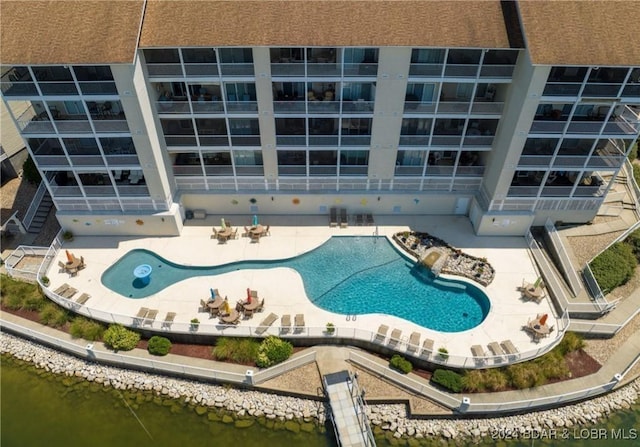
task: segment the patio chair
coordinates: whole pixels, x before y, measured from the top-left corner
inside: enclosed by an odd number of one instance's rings
[[[256,327],[255,333],[259,335],[263,334],[277,319],[278,317],[275,313],[270,313],[260,324],[257,328]]]
[[[174,312],[167,312],[162,324],[163,329],[164,328],[170,328],[177,314]]]
[[[506,355],[504,351],[500,345],[496,342],[492,342],[487,345],[489,349],[493,354],[494,356],[502,358]]]
[[[477,364],[484,364],[486,355],[483,349],[480,345],[471,345],[471,350],[474,360]]]
[[[288,314],[286,314],[282,316],[281,321],[281,333],[284,334],[288,333],[291,327],[291,316]]]
[[[250,233],[251,242],[255,242],[259,244],[261,235],[258,233]]]
[[[270,225],[267,225],[263,232],[263,235],[270,235]]]
[[[294,332],[300,332],[304,330],[305,324],[304,315],[302,314],[296,314],[294,320]]]
[[[330,217],[329,221],[330,227],[337,227],[338,225],[337,214],[337,210],[335,207],[331,207],[330,210]]]
[[[153,323],[158,313],[158,310],[154,309],[150,309],[146,315],[143,322],[144,325],[153,325]]]
[[[207,302],[203,299],[201,299],[200,302],[200,311],[205,312],[209,311],[208,310]]]
[[[434,341],[431,339],[429,339],[428,338],[423,341],[421,355],[425,355],[425,353],[427,357],[433,352],[434,348]]]
[[[260,303],[258,307],[256,308],[256,312],[261,312],[265,309],[264,308],[265,299],[263,298]]]
[[[518,350],[510,339],[501,342],[502,347],[503,347],[507,354],[511,355],[515,355],[519,353],[519,351]]]
[[[250,290],[250,295],[252,299],[258,299],[258,294],[257,290]]]
[[[347,228],[348,226],[348,219],[347,212],[346,208],[341,208],[340,211],[340,228]]]
[[[407,347],[407,351],[413,352],[417,351],[419,345],[420,339],[420,333],[416,332],[412,332],[409,339],[409,343]]]
[[[86,266],[83,255],[82,257],[81,255],[80,260],[80,264],[78,268],[78,270],[81,270],[85,268]]]
[[[365,215],[365,220],[367,225],[374,225],[374,220],[372,214],[371,215],[370,213]]]
[[[217,230],[214,226],[212,229],[213,233],[210,237],[212,239],[218,239]]]
[[[149,309],[145,307],[141,307],[138,311],[134,319],[134,324],[141,324],[149,311]]]
[[[254,310],[250,309],[244,309],[244,315],[245,319],[249,319],[253,317]]]
[[[355,214],[355,224],[358,226],[362,226],[364,223],[364,215],[362,214]]]
[[[383,324],[379,326],[377,333],[375,337],[375,341],[382,343],[385,341],[387,332],[388,332],[389,327]]]
[[[250,229],[246,226],[244,226],[245,233],[242,235],[246,237],[251,237],[251,234]]]
[[[220,312],[220,307],[208,307],[209,316],[210,318],[214,317],[219,316]]]
[[[56,289],[54,291],[55,294],[63,296],[62,295],[62,293],[68,289],[69,288],[70,288],[69,284],[65,283]]]
[[[231,238],[233,239],[237,239],[238,237],[238,228],[236,227],[232,232]]]
[[[70,287],[60,294],[60,295],[65,298],[70,299],[78,292],[78,290],[72,287]]]
[[[62,261],[58,261],[58,265],[61,270],[62,271],[66,271],[66,266]]]
[[[92,297],[86,293],[82,293],[78,299],[75,301],[79,304],[83,305]]]
[[[239,323],[241,315],[242,314],[235,309],[231,309],[233,310],[227,315],[221,316],[220,319],[220,323],[230,325],[235,325]]]
[[[389,339],[389,345],[396,345],[400,343],[400,342],[402,331],[398,329],[393,329]]]

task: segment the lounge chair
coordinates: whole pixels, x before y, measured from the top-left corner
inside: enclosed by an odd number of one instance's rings
[[[393,329],[393,330],[390,336],[389,343],[391,345],[395,345],[399,344],[402,332],[401,330],[397,329]]]
[[[416,332],[412,332],[409,339],[409,343],[407,347],[407,351],[415,352],[418,349],[420,340],[420,333]]]
[[[158,310],[154,309],[150,309],[146,315],[143,322],[144,325],[153,325],[153,321],[154,321],[158,313]]]
[[[56,289],[54,291],[55,294],[63,296],[62,295],[62,293],[68,289],[69,288],[70,288],[69,284],[65,283]]]
[[[78,299],[75,301],[79,304],[84,305],[91,297],[90,295],[86,293],[82,293]]]
[[[65,298],[70,299],[78,292],[78,290],[72,287],[70,287],[60,294],[60,295]]]
[[[374,225],[374,220],[372,214],[366,214],[365,216],[365,220],[367,225]]]
[[[235,325],[239,323],[241,314],[236,309],[232,309],[230,313],[226,315],[220,317],[220,321],[222,324]]]
[[[289,332],[291,327],[291,318],[289,314],[286,314],[282,316],[281,321],[281,334],[285,334]]]
[[[425,355],[425,353],[427,357],[433,352],[434,348],[434,341],[428,338],[423,341],[421,355]]]
[[[347,211],[345,208],[341,208],[340,211],[340,228],[347,228],[348,226],[348,220]]]
[[[149,311],[149,309],[145,307],[141,307],[137,313],[135,317],[134,322],[137,324],[142,323],[144,319]]]
[[[294,320],[294,330],[295,332],[299,332],[303,330],[305,326],[304,314],[296,314]]]
[[[501,358],[505,356],[505,353],[501,346],[496,342],[492,342],[487,345],[489,349],[493,354],[495,356]]]
[[[278,317],[275,313],[270,313],[260,324],[257,328],[256,327],[255,333],[259,335],[263,334],[277,319]]]
[[[355,214],[355,224],[358,226],[362,226],[364,223],[364,215],[362,214]]]
[[[471,347],[471,351],[473,356],[476,363],[481,364],[485,362],[485,359],[486,355],[483,349],[480,345],[472,345]]]
[[[167,312],[162,324],[163,329],[164,328],[170,328],[177,314],[174,312]]]
[[[331,207],[330,210],[330,227],[337,227],[338,225],[337,214],[337,210],[335,207]]]
[[[516,348],[511,340],[505,340],[501,342],[502,347],[503,347],[507,354],[512,355],[517,355],[519,352],[517,348]]]
[[[388,332],[389,327],[383,324],[379,326],[375,339],[375,341],[382,343],[385,341],[387,332]]]

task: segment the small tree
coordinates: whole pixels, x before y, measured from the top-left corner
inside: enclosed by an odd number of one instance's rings
[[[105,344],[116,351],[120,350],[127,351],[134,349],[140,340],[140,335],[136,332],[127,329],[121,325],[117,324],[113,324],[104,332],[103,337]]]
[[[274,336],[267,336],[260,345],[256,359],[256,365],[261,368],[268,367],[286,360],[290,357],[293,352],[293,346],[288,342]]]

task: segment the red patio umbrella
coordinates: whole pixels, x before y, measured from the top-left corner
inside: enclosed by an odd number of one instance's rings
[[[540,325],[545,325],[548,317],[548,314],[545,313],[540,319]]]
[[[74,259],[72,254],[67,250],[65,250],[66,252],[67,259],[68,263],[72,263]]]
[[[246,301],[249,305],[251,302],[251,295],[250,288],[247,288],[247,301]]]

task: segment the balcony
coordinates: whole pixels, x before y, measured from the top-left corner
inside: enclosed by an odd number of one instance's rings
[[[399,146],[421,146],[425,147],[429,145],[429,135],[400,135]]]
[[[582,94],[583,97],[618,97],[622,84],[591,83],[587,83],[584,88]]]
[[[374,62],[368,63],[344,63],[344,77],[376,77],[378,70],[378,64]]]
[[[482,177],[484,174],[485,166],[461,166],[459,165],[456,169],[456,176],[469,177]]]
[[[342,101],[343,113],[357,114],[361,113],[365,113],[369,114],[373,112],[375,102],[363,99],[358,99],[353,101],[344,100]]]
[[[445,68],[444,77],[470,77],[475,78],[477,74],[479,69],[479,65],[475,64],[447,64]]]
[[[511,78],[514,70],[514,65],[486,65],[486,64],[481,67],[480,74],[480,78]]]
[[[520,158],[518,163],[518,167],[527,168],[545,168],[549,167],[552,159],[552,155],[527,155],[523,154]]]
[[[330,76],[332,77],[341,75],[341,68],[340,64],[333,62],[321,62],[318,58],[318,62],[307,63],[307,76]]]
[[[226,106],[227,104],[227,113],[250,113],[255,114],[258,110],[257,102],[248,100],[246,101],[227,101]]]
[[[79,83],[80,89],[84,95],[116,95],[118,94],[115,82],[111,81],[84,81]]]
[[[436,108],[436,104],[432,102],[422,102],[416,99],[409,98],[405,100],[404,109],[405,113],[422,113],[431,114],[435,113]]]
[[[215,77],[219,76],[218,65],[215,63],[185,63],[184,66],[185,73],[187,77]]]
[[[220,66],[220,70],[223,76],[254,76],[254,67],[253,63],[221,63]]]
[[[445,99],[440,101],[438,105],[438,113],[456,113],[465,114],[469,111],[470,105],[470,101],[456,101],[452,100],[450,101]]]
[[[286,77],[290,77],[305,76],[305,65],[303,60],[296,61],[292,61],[288,58],[281,58],[276,61],[272,61],[271,66],[271,73],[272,77],[282,76]]]
[[[444,65],[445,64],[439,63],[435,63],[431,64],[427,63],[411,63],[409,71],[409,76],[420,77],[441,77]]]
[[[147,70],[150,78],[159,77],[182,77],[183,73],[182,71],[182,67],[180,63],[147,63]]]
[[[558,121],[538,120],[534,120],[531,126],[530,133],[562,133],[566,125],[566,121]]]
[[[543,96],[562,96],[573,97],[578,96],[581,87],[581,83],[568,83],[548,82],[545,86],[543,93]]]

